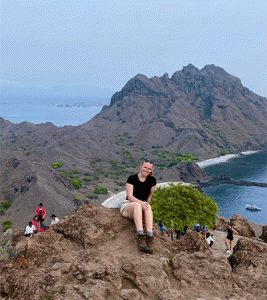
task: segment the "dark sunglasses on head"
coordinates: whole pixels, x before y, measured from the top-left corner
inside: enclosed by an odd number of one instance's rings
[[[153,161],[152,160],[144,159],[145,162],[149,162],[149,163],[153,164]]]

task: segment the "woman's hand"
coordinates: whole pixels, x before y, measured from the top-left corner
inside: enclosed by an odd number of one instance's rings
[[[145,211],[149,209],[150,208],[150,204],[146,202],[143,202],[142,200],[141,206],[142,204],[142,209]]]

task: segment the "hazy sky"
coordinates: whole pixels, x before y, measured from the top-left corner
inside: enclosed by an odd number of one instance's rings
[[[229,73],[239,77],[244,85],[256,93],[266,97],[266,36],[266,4],[262,1],[155,1],[139,1],[121,2],[115,1],[47,0],[1,0],[1,85],[15,85],[48,87],[56,85],[75,85],[84,84],[120,90],[129,79],[140,73],[148,77],[161,76],[167,72],[170,76],[190,63],[201,69],[207,64],[214,64],[223,68]]]

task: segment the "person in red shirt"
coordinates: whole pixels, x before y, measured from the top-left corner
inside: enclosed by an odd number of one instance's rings
[[[38,217],[35,215],[32,221],[32,224],[35,226],[36,230],[35,229],[34,233],[38,233],[39,229],[38,231]]]
[[[40,223],[40,228],[42,228],[43,222],[45,218],[46,214],[46,212],[45,208],[44,208],[42,203],[41,202],[37,208],[36,207],[35,213],[37,216],[38,220]]]

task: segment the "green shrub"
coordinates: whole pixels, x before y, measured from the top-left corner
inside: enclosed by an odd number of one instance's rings
[[[11,225],[12,223],[13,222],[9,219],[8,219],[4,221],[3,224],[4,225]]]
[[[12,225],[4,225],[4,231],[6,231],[11,228],[12,228]]]
[[[77,179],[81,177],[79,176],[77,171],[75,170],[71,170],[69,171],[64,171],[60,172],[60,174],[67,177],[71,179]]]
[[[83,198],[77,195],[76,194],[74,198],[79,200],[83,200]]]
[[[115,187],[114,190],[115,191],[119,191],[119,188]]]
[[[99,195],[92,193],[88,196],[90,199],[95,199],[99,197],[97,196]]]
[[[84,181],[91,182],[92,180],[92,178],[90,177],[84,177],[83,179]]]
[[[131,153],[129,149],[125,149],[124,153],[126,158],[131,158],[131,156],[132,158]]]
[[[71,183],[75,189],[80,189],[82,185],[81,180],[79,179],[71,179]]]
[[[61,162],[57,162],[52,164],[53,169],[56,169],[63,166],[63,163]]]
[[[7,209],[11,206],[12,202],[13,201],[9,200],[0,204],[0,215],[4,214]]]
[[[191,186],[184,186],[180,184],[178,185],[171,184],[171,187],[160,187],[155,190],[151,204],[153,211],[154,222],[161,222],[167,227],[182,231],[184,226],[193,227],[194,224],[198,223],[202,225],[204,224],[211,228],[213,228],[216,221],[216,216],[219,211],[218,207],[214,199],[209,197],[205,194],[202,194]]]
[[[119,186],[124,186],[125,184],[125,182],[119,182]]]
[[[108,194],[108,191],[106,187],[96,187],[94,191],[94,194]]]
[[[94,175],[93,178],[95,180],[99,180],[99,176],[98,175]]]

